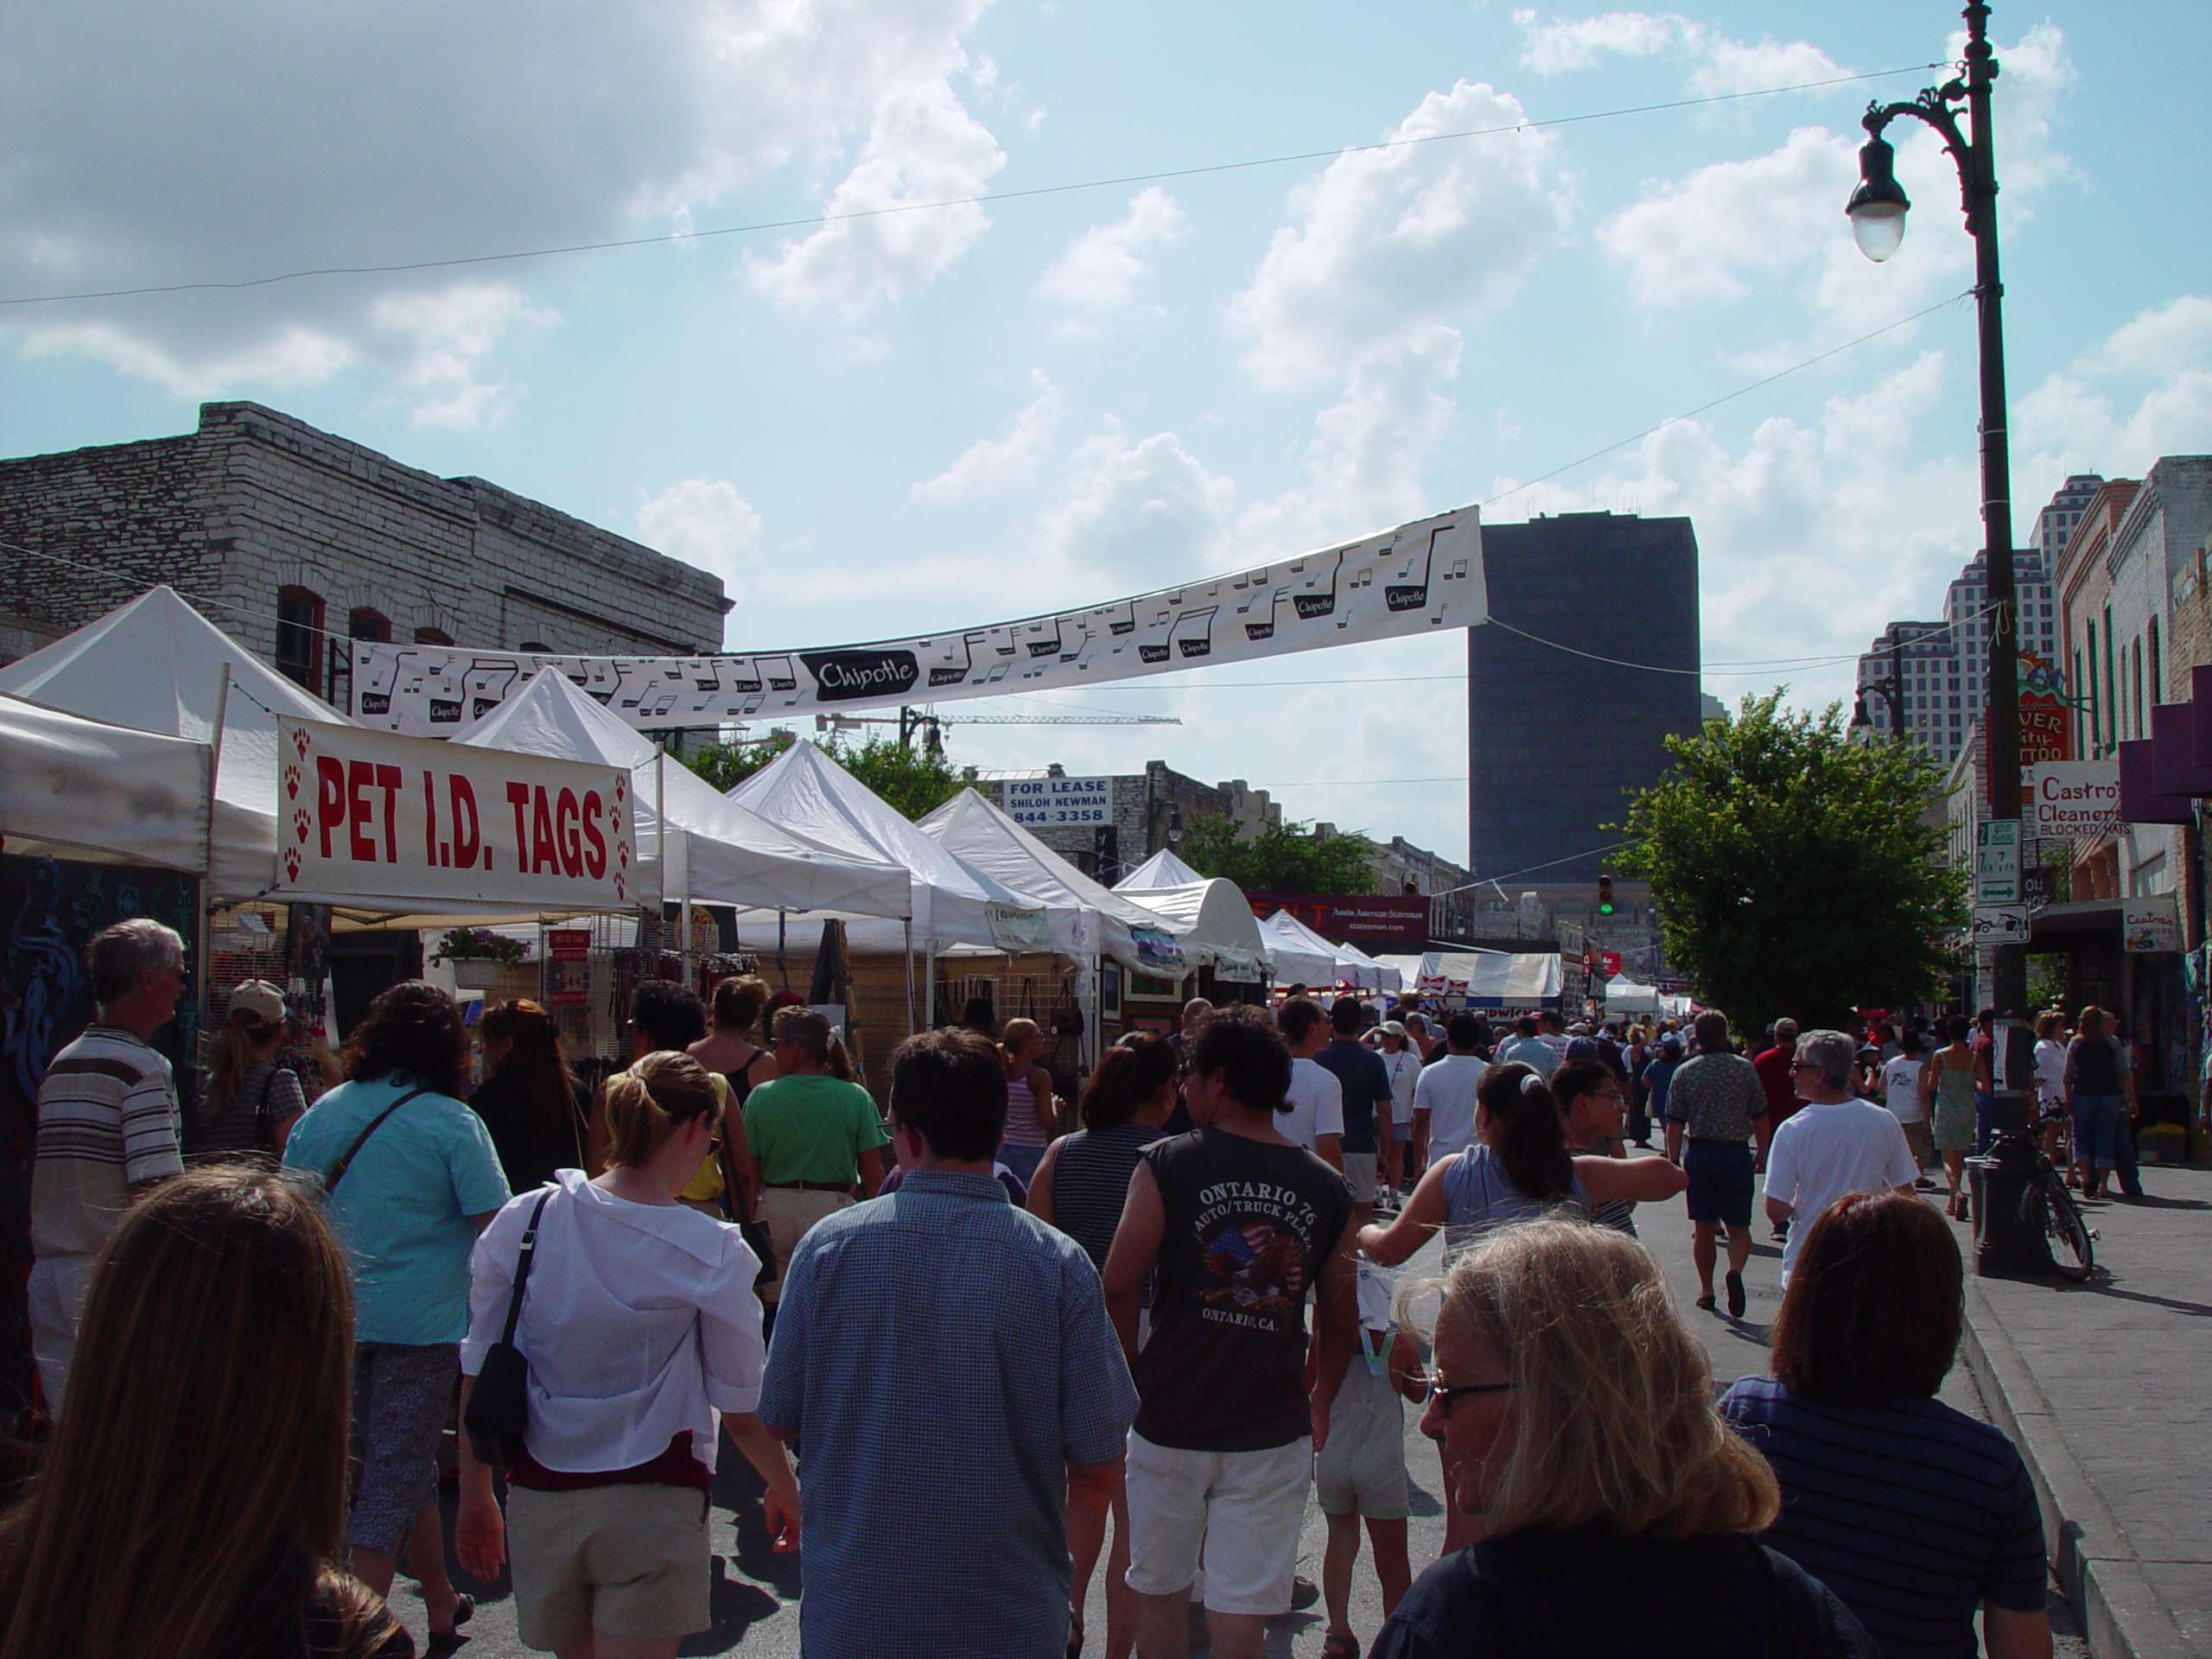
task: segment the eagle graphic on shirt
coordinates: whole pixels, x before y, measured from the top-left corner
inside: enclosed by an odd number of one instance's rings
[[[1203,1274],[1198,1294],[1207,1305],[1227,1305],[1250,1313],[1281,1317],[1295,1315],[1306,1285],[1304,1247],[1297,1235],[1265,1220],[1227,1221],[1201,1243]]]

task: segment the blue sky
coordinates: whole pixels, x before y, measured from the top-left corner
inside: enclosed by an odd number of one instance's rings
[[[1941,80],[1959,19],[1943,4],[1718,4],[1680,12],[1518,10],[1510,4],[1046,4],[1012,0],[662,0],[648,4],[226,3],[183,13],[137,0],[90,0],[13,17],[0,78],[0,294],[76,291],[416,260],[735,226],[1319,152],[1320,159],[561,258],[119,301],[0,308],[0,454],[40,453],[188,429],[201,397],[257,398],[442,474],[480,474],[718,570],[738,597],[728,643],[763,647],[836,643],[1024,614],[1249,563],[1478,499],[1491,523],[1589,506],[1692,516],[1701,543],[1707,687],[1725,697],[1784,681],[1807,702],[1848,694],[1853,655],[1890,616],[1936,614],[1944,584],[1977,543],[1973,312],[1961,302],[1528,488],[1566,463],[1961,293],[1972,278],[1949,163],[1916,133],[1900,142],[1900,173],[1917,205],[1903,252],[1881,268],[1859,257],[1843,218],[1864,104]],[[2204,194],[2212,7],[2143,3],[1997,9],[2000,168],[2019,535],[2068,470],[2136,474],[2159,454],[2212,448],[2212,292]],[[1065,697],[1065,706],[1178,715],[1181,728],[957,728],[955,757],[983,766],[1133,770],[1147,758],[1276,789],[1290,811],[1463,854],[1465,733],[1458,652],[1426,639]],[[1344,145],[1582,116],[1907,67],[1882,79],[1348,155]]]

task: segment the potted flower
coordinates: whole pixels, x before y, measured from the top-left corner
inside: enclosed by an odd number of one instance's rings
[[[442,936],[430,962],[450,963],[458,988],[490,990],[496,988],[501,966],[524,961],[528,950],[524,942],[502,936],[487,928],[460,927],[449,931]]]

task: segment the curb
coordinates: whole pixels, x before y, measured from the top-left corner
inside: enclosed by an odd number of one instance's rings
[[[2187,1659],[2192,1651],[2119,1527],[2067,1444],[2055,1414],[1977,1278],[1969,1269],[1961,1351],[1993,1420],[2018,1446],[2038,1499],[2049,1560],[2062,1587],[2076,1609],[2094,1659]]]

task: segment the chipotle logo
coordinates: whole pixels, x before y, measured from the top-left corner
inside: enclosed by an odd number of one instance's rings
[[[819,701],[829,702],[893,698],[904,694],[916,683],[920,672],[913,652],[900,648],[800,653],[800,660],[816,679]]]

